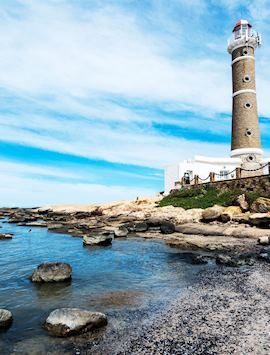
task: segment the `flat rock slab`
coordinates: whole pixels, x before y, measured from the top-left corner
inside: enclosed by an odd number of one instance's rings
[[[66,263],[54,262],[49,262],[41,264],[40,264],[31,276],[30,278],[32,282],[60,282],[70,280],[72,275],[72,269],[70,265]]]
[[[52,334],[59,337],[65,337],[78,334],[84,333],[101,327],[107,325],[107,318],[105,314],[97,312],[92,312],[76,308],[61,308],[55,310],[51,312],[49,316],[44,323],[44,328]]]
[[[176,227],[176,231],[185,234],[194,235],[217,236],[225,236],[237,238],[246,238],[257,239],[263,236],[270,236],[270,229],[266,229],[254,228],[248,226],[238,225],[212,225],[200,223],[190,223],[186,224],[180,225]]]
[[[44,221],[38,221],[34,222],[28,222],[24,224],[25,226],[34,227],[45,227],[43,228],[47,227],[47,223]]]
[[[4,309],[0,309],[0,330],[4,330],[9,328],[11,325],[13,320],[12,313],[8,310]]]

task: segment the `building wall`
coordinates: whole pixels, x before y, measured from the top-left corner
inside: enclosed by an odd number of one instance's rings
[[[164,178],[164,190],[165,192],[169,192],[172,188],[173,185],[174,187],[174,182],[178,181],[180,177],[179,174],[179,164],[175,164],[173,165],[172,165],[165,167]]]
[[[203,179],[207,177],[211,171],[218,175],[222,171],[227,170],[230,172],[238,167],[241,167],[242,163],[240,158],[216,158],[200,157],[196,157],[192,160],[186,160],[178,164],[173,165],[166,167],[165,172],[165,192],[168,193],[176,188],[181,188],[181,185],[179,183],[185,172],[192,171],[193,175],[190,177],[192,178],[196,175]],[[270,159],[266,159],[262,162],[263,168],[254,172],[253,174],[257,179],[259,174],[259,177],[263,177],[268,174],[268,165],[267,165],[270,160]],[[220,177],[216,174],[216,180],[215,184],[222,183],[226,180],[226,184],[228,180],[237,181],[235,172],[226,176]],[[246,179],[244,170],[243,172],[242,170],[241,175],[244,180]],[[199,181],[200,185],[204,183],[204,181]],[[206,182],[211,182],[209,178]],[[252,175],[251,179],[254,177]],[[174,183],[178,182],[178,184]]]
[[[265,192],[270,194],[270,175],[268,174],[269,175],[264,175],[251,177],[247,177],[239,179],[235,179],[226,181],[220,181],[212,183],[208,183],[200,185],[198,186],[207,188],[211,186],[224,191],[236,190],[240,190],[244,192]]]

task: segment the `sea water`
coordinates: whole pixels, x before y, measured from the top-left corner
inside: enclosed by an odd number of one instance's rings
[[[114,329],[127,326],[124,320],[128,312],[141,311],[157,308],[163,302],[172,298],[174,294],[189,284],[200,267],[195,266],[190,264],[190,255],[175,248],[171,248],[162,241],[146,240],[139,238],[115,239],[110,247],[84,247],[81,238],[49,232],[46,228],[35,228],[23,227],[3,222],[1,226],[0,233],[14,233],[13,239],[0,241],[1,252],[0,257],[0,308],[6,308],[12,312],[14,319],[13,323],[9,330],[0,333],[0,353],[39,354],[54,352],[58,354],[60,350],[71,349],[76,348],[76,340],[62,339],[52,337],[42,328],[42,324],[52,310],[63,307],[74,307],[107,313],[109,320],[108,330],[112,319]],[[72,281],[65,283],[33,284],[28,278],[41,262],[68,262],[73,268]],[[79,345],[84,342],[80,338]]]

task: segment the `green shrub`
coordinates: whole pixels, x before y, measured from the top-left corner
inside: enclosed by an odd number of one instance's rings
[[[171,205],[175,207],[181,207],[185,209],[196,208],[205,208],[210,207],[216,204],[220,205],[225,207],[233,205],[237,196],[243,194],[243,191],[239,190],[225,191],[219,190],[212,187],[207,189],[201,188],[189,188],[191,189],[184,188],[173,192],[169,195],[165,197],[160,201],[159,206],[161,207]],[[250,205],[254,200],[260,196],[264,196],[265,194],[258,192],[250,192],[245,194]]]

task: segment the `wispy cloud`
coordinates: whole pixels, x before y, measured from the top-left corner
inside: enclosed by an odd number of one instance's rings
[[[142,175],[139,170],[145,167],[160,169],[165,165],[188,157],[198,153],[206,155],[229,155],[231,96],[231,77],[230,58],[226,51],[226,40],[235,21],[242,16],[246,16],[269,38],[267,1],[260,0],[247,2],[226,0],[196,1],[177,0],[115,1],[31,0],[27,1],[15,0],[0,3],[0,91],[1,105],[0,109],[1,141],[77,156],[115,163],[115,169],[119,169],[119,164],[138,166],[138,176]],[[268,64],[270,49],[265,40],[265,45],[257,56],[257,79],[259,111],[264,118],[262,125],[263,141],[267,141],[268,118],[270,114],[268,95],[270,68]],[[65,170],[50,168],[50,163],[45,170],[55,178],[77,179],[70,167]],[[14,174],[21,169],[20,179],[29,179],[43,172],[36,166],[29,169],[21,166],[13,170]],[[125,187],[123,173],[118,183]]]

